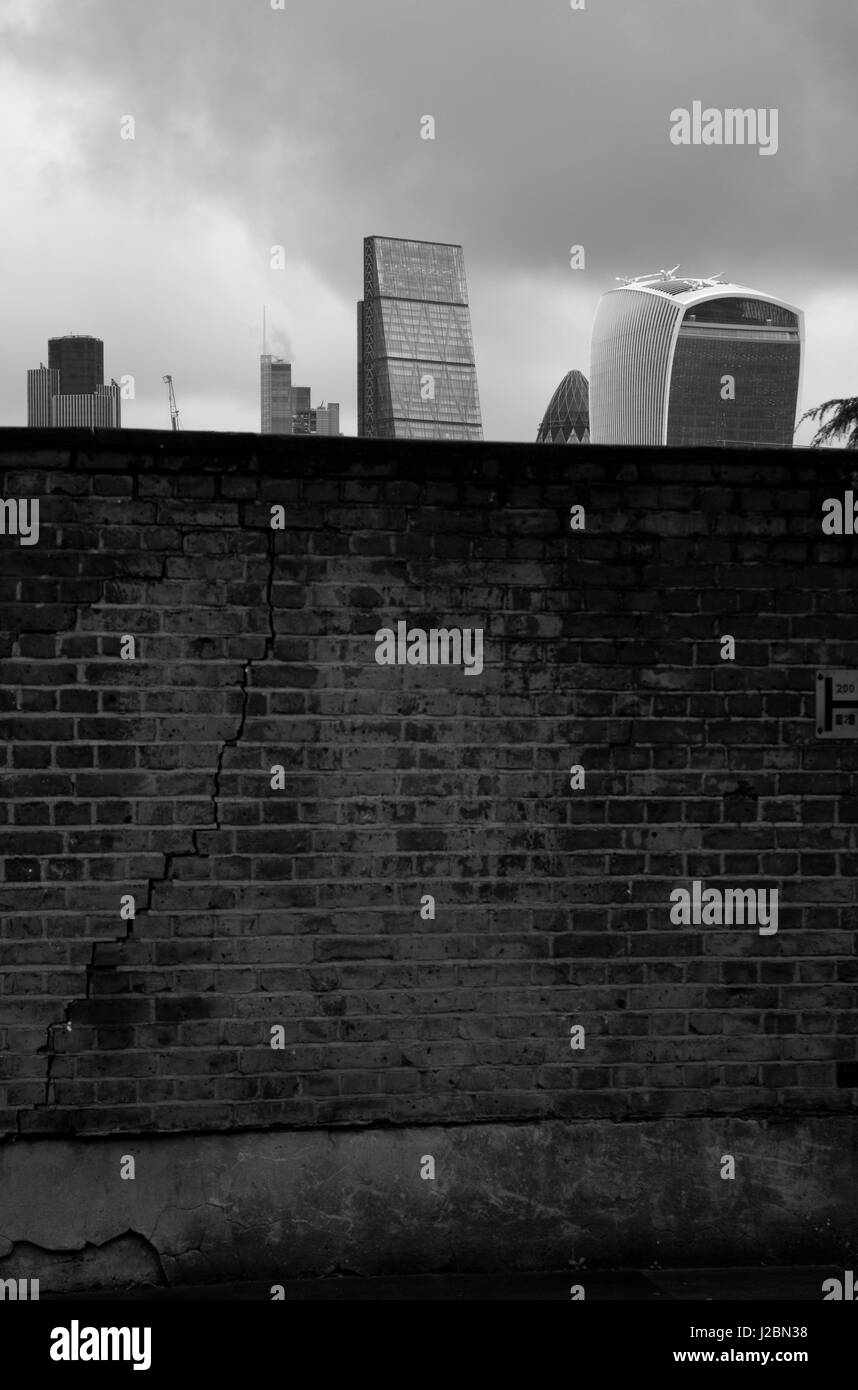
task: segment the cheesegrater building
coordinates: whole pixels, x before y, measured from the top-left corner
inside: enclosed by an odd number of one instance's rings
[[[482,440],[481,419],[462,246],[378,237],[367,237],[364,242],[364,299],[358,303],[358,436],[384,438]]]
[[[739,285],[721,283],[716,279],[675,278],[669,271],[633,280],[603,295],[596,310],[591,341],[590,410],[591,441],[597,444],[792,448],[803,358],[804,316],[800,310],[776,298]]]

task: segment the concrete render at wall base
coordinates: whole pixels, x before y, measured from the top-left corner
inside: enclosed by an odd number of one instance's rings
[[[171,1285],[270,1279],[274,1283],[300,1275],[528,1271],[575,1267],[586,1285],[586,1268],[818,1264],[850,1266],[858,1250],[856,1120],[845,1118],[782,1122],[688,1119],[615,1125],[602,1123],[496,1125],[115,1139],[22,1141],[0,1147],[0,1278],[41,1277],[41,1293],[132,1284]],[[725,1151],[735,1155],[740,1181],[722,1182],[718,1162]],[[136,1180],[119,1181],[119,1160],[125,1152],[136,1157]],[[436,1180],[420,1179],[421,1158],[435,1157]]]

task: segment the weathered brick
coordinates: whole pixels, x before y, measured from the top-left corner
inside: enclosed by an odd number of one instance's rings
[[[819,538],[815,465],[801,454],[743,460],[625,451],[538,451],[527,446],[419,448],[305,441],[288,458],[244,442],[151,439],[138,459],[96,440],[77,459],[16,436],[2,495],[25,485],[45,498],[39,547],[0,546],[0,595],[12,640],[0,652],[1,1043],[7,1127],[24,1133],[536,1119],[844,1111],[857,1087],[854,941],[857,744],[814,739],[813,678],[817,665],[858,665],[847,626],[856,574],[849,544]],[[415,626],[483,626],[487,663],[480,681],[452,669],[379,668],[372,634],[402,616]],[[678,928],[669,921],[669,891],[696,876],[716,885],[779,887],[780,932],[764,939],[751,927]],[[570,494],[588,505],[588,531],[571,537],[566,528]],[[830,491],[851,485],[848,468],[832,455]],[[569,1026],[586,1025],[586,1053],[569,1052]],[[270,503],[287,506],[287,531],[269,530]],[[119,660],[121,633],[138,637],[137,661]],[[718,635],[737,637],[737,662],[722,663]],[[569,766],[587,767],[586,790],[569,789]],[[119,899],[135,895],[135,923],[119,919]],[[286,788],[270,789],[272,764],[286,767]],[[435,920],[418,915],[423,894],[435,895]],[[284,1051],[269,1047],[272,1026],[285,1028]]]

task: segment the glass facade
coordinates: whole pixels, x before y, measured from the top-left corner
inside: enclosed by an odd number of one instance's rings
[[[587,379],[579,370],[567,372],[552,396],[538,431],[536,443],[580,444],[590,442],[589,417],[589,392]]]
[[[482,428],[462,246],[371,237],[364,241],[364,299],[358,305],[358,435],[381,438],[482,439]]]
[[[664,280],[655,285],[628,286],[605,294],[598,307],[593,331],[590,395],[591,436],[594,443],[679,446],[792,447],[801,373],[804,316],[798,310],[742,287],[687,280]]]
[[[292,434],[292,400],[291,363],[264,353],[260,359],[260,381],[261,433],[266,434]]]
[[[776,341],[767,341],[757,333],[748,342],[730,334],[726,338],[692,335],[681,328],[673,362],[666,444],[673,446],[714,445],[792,448],[800,370],[800,344],[797,331],[792,339],[775,331]],[[735,382],[735,399],[722,400],[722,378],[732,376]]]
[[[699,323],[757,327],[772,327],[798,331],[799,323],[797,312],[783,305],[759,299],[737,296],[714,298],[694,305],[686,310],[684,325]]]

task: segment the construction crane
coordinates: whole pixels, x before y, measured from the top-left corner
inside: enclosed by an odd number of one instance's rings
[[[168,385],[168,393],[171,421],[171,427],[173,431],[179,431],[181,427],[179,419],[179,413],[173,386],[172,376],[168,374],[163,376],[163,382]]]

